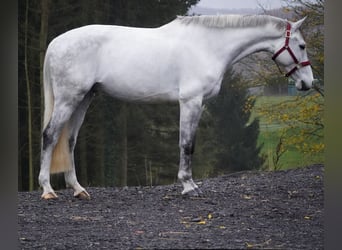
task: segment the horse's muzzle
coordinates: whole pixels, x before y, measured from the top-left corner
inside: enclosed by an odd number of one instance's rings
[[[307,91],[311,89],[312,85],[311,85],[309,88],[303,80],[301,80],[300,84],[301,82],[301,84],[300,88],[296,88],[300,91]]]

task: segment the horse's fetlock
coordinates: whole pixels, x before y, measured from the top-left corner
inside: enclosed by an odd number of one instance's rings
[[[185,171],[182,171],[182,170],[178,172],[178,179],[182,181],[183,183],[183,181],[187,181],[191,179],[192,178],[191,174],[190,174]]]

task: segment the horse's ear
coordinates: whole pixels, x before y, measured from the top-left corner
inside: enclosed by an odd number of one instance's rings
[[[307,17],[305,15],[305,17],[296,22],[295,21],[292,25],[293,32],[294,31],[298,30]]]

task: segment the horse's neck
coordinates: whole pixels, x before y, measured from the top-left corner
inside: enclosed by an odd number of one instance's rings
[[[232,63],[235,63],[247,56],[257,52],[264,51],[274,53],[277,45],[283,34],[276,30],[272,31],[269,30],[265,27],[261,28],[260,27],[256,28],[249,29],[252,31],[248,35],[244,35],[241,31],[241,36],[237,39],[235,43],[236,47],[235,46],[235,51],[239,52],[234,55],[232,59]]]
[[[237,62],[243,58],[254,53],[261,51],[266,51],[274,53],[277,44],[284,34],[277,30],[271,26],[266,26],[262,27],[223,29],[212,29],[208,28],[206,33],[203,34],[203,39],[207,41],[205,42],[210,45],[209,53],[216,53],[218,57],[224,58],[226,60],[226,64],[233,64]]]

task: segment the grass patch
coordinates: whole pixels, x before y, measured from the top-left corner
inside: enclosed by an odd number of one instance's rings
[[[302,152],[294,146],[292,147],[288,147],[278,162],[277,166],[274,165],[273,158],[276,154],[276,150],[279,140],[281,136],[281,129],[285,127],[285,124],[277,123],[269,123],[265,117],[259,115],[256,111],[257,109],[266,105],[270,107],[271,112],[272,110],[272,105],[276,105],[282,102],[290,101],[295,100],[296,97],[292,96],[261,96],[256,99],[255,107],[252,109],[251,119],[259,118],[260,126],[260,131],[258,139],[258,144],[263,146],[261,150],[261,154],[265,155],[267,158],[263,167],[265,169],[271,170],[278,169],[289,169],[324,162],[324,152],[316,153],[315,154]],[[306,143],[317,143],[317,138],[309,137]],[[294,112],[293,110],[289,110],[286,112]]]

